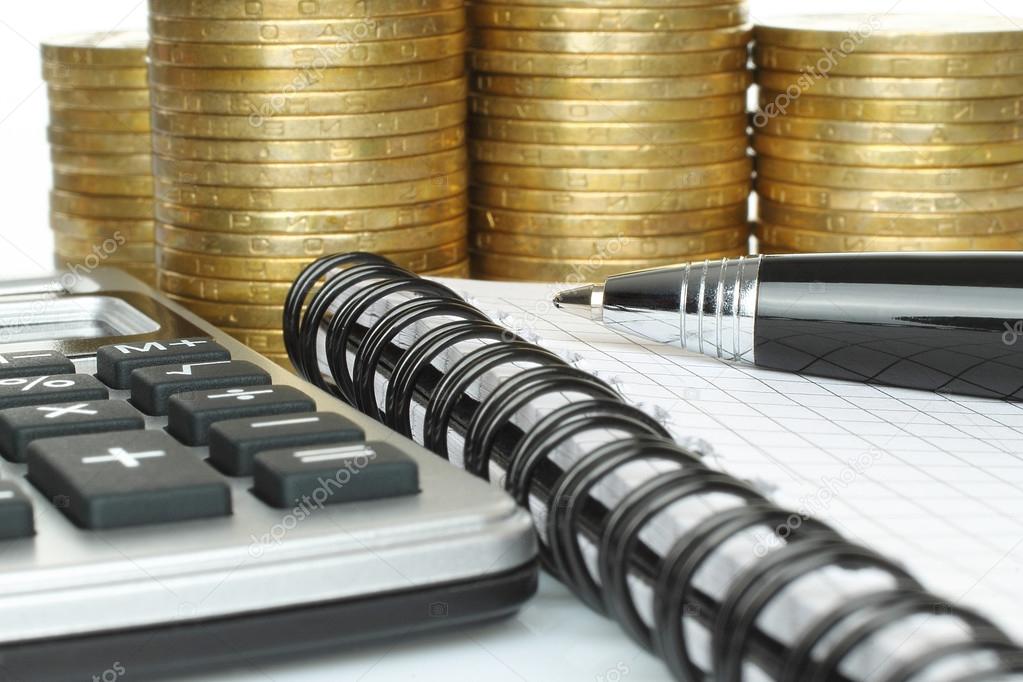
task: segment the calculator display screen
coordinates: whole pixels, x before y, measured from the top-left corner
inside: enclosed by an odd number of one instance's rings
[[[160,329],[161,325],[126,301],[116,297],[97,295],[82,296],[53,296],[0,302],[0,345],[47,340],[91,339],[132,336],[154,332]]]

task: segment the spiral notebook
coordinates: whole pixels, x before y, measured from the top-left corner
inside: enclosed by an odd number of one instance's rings
[[[1023,658],[1013,641],[1023,639],[1023,622],[1017,612],[1023,593],[1023,409],[1019,405],[830,381],[740,367],[631,339],[556,310],[549,304],[556,286],[421,279],[362,254],[313,267],[293,288],[292,313],[308,304],[300,326],[286,314],[284,332],[300,373],[461,467],[506,489],[533,513],[543,563],[591,607],[619,621],[631,637],[661,656],[678,679],[811,680],[1023,680]]]
[[[627,336],[553,308],[548,302],[564,286],[443,280],[495,320],[613,385],[630,401],[660,416],[678,441],[703,449],[717,468],[760,485],[770,499],[829,522],[848,537],[899,559],[936,594],[986,613],[1019,640],[1023,640],[1023,412],[1022,404],[851,383],[740,366]]]

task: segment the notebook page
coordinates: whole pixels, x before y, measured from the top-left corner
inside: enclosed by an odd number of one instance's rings
[[[827,522],[848,537],[902,562],[931,591],[953,604],[977,608],[1018,640],[1023,639],[1023,508],[1023,405],[974,398],[858,384],[739,366],[622,335],[554,308],[549,302],[559,286],[447,280],[447,284],[501,323],[615,386],[626,398],[662,420],[679,441],[705,452],[711,466],[752,482],[777,503]]]

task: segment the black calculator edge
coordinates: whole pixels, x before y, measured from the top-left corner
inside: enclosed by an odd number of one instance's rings
[[[87,679],[116,665],[122,666],[135,679],[166,679],[189,673],[208,673],[237,666],[286,662],[289,657],[336,653],[338,648],[358,643],[461,627],[478,622],[512,616],[538,589],[538,564],[533,561],[512,570],[489,576],[356,598],[170,625],[136,628],[88,635],[14,643],[0,645],[0,682],[44,682],[50,680]]]

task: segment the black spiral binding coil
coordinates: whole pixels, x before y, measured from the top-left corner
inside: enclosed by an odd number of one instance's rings
[[[451,458],[450,443],[457,443],[464,469],[503,488],[535,513],[542,564],[591,608],[618,621],[638,644],[662,657],[677,680],[733,682],[745,679],[744,665],[755,664],[768,678],[788,682],[877,680],[906,682],[960,656],[954,680],[1001,680],[1023,673],[1023,651],[984,617],[928,594],[903,568],[868,549],[852,544],[826,525],[775,506],[748,484],[707,467],[697,455],[676,444],[658,422],[625,402],[610,386],[495,324],[445,286],[422,279],[372,254],[344,254],[320,259],[305,269],[288,294],[283,322],[286,347],[293,365],[305,378],[442,456]],[[880,575],[888,581],[822,608],[789,637],[764,623],[764,615],[790,587],[824,569]],[[903,619],[918,615],[955,620],[962,639],[938,644],[893,663],[883,676],[849,670],[847,662],[873,635]],[[666,550],[656,551],[645,533],[675,505],[708,500],[716,494],[726,497],[733,506],[712,512],[676,534]],[[765,530],[776,547],[753,552],[716,596],[707,586],[712,562],[730,542],[743,540]],[[595,492],[613,476],[623,476],[633,466],[642,479],[609,505]],[[555,395],[563,401],[524,427],[514,419],[527,407]],[[694,659],[689,623],[710,634],[702,665]],[[647,585],[649,606],[645,619],[639,607],[633,584]],[[501,369],[505,375],[496,387],[481,388],[484,377]],[[571,444],[579,456],[567,466],[559,463]],[[604,440],[586,449],[586,436]],[[444,360],[454,348],[461,354]]]

